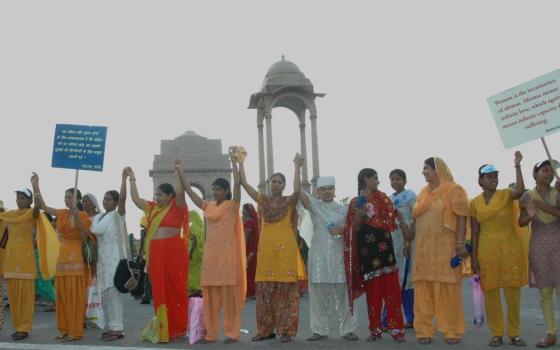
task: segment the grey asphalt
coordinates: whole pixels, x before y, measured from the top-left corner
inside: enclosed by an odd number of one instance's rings
[[[474,327],[472,313],[472,294],[470,284],[465,280],[463,287],[464,308],[467,331],[461,343],[453,346],[444,343],[441,334],[437,335],[432,344],[426,346],[417,344],[413,330],[407,330],[406,343],[397,344],[388,335],[374,343],[365,342],[368,333],[368,326],[365,300],[363,296],[358,300],[359,326],[357,333],[361,340],[354,342],[345,341],[339,337],[336,325],[333,321],[329,338],[316,342],[305,341],[311,334],[309,327],[309,309],[308,296],[301,297],[299,327],[297,337],[291,343],[280,343],[277,339],[258,342],[251,342],[250,337],[255,334],[255,300],[249,300],[244,309],[241,328],[249,330],[248,334],[242,333],[240,341],[234,344],[224,345],[222,336],[219,342],[211,344],[190,345],[185,341],[163,344],[151,344],[139,340],[139,334],[153,313],[152,305],[142,305],[127,295],[122,295],[125,308],[124,314],[126,333],[125,338],[111,342],[101,342],[97,338],[101,332],[97,329],[86,329],[84,338],[79,341],[61,344],[53,340],[57,333],[55,313],[42,312],[43,307],[36,307],[33,331],[28,339],[16,343],[11,340],[10,335],[13,331],[11,324],[9,307],[6,311],[5,325],[0,332],[0,349],[48,349],[85,350],[94,348],[99,350],[108,346],[144,348],[199,349],[266,349],[271,348],[294,349],[362,349],[370,348],[381,349],[415,349],[419,348],[432,349],[474,349],[487,348],[491,335],[486,323],[480,328]],[[524,287],[522,295],[522,336],[528,343],[528,347],[534,348],[537,340],[545,333],[542,316],[539,305],[538,290]],[[555,300],[557,316],[559,311],[558,300]],[[504,344],[503,347],[512,349],[512,345]]]

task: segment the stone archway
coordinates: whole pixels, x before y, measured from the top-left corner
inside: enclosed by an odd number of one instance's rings
[[[304,163],[302,171],[302,183],[303,189],[309,192],[311,184],[315,193],[316,188],[316,181],[319,176],[319,159],[317,129],[317,112],[315,102],[315,97],[324,97],[325,93],[315,93],[312,83],[301,71],[298,66],[282,57],[282,60],[275,63],[270,67],[264,79],[261,91],[251,96],[248,109],[257,109],[258,146],[259,164],[259,191],[264,192],[266,187],[266,179],[274,173],[272,130],[272,110],[276,107],[286,107],[298,117],[300,130],[300,152],[304,158]],[[312,177],[310,185],[308,178],[306,128],[306,113],[308,111],[311,123],[312,161]],[[265,152],[265,139],[263,131],[263,122],[266,122],[266,155]]]
[[[211,200],[211,184],[216,178],[221,177],[226,179],[231,182],[231,169],[228,154],[222,153],[222,142],[218,139],[209,139],[199,135],[192,131],[187,131],[183,135],[179,136],[172,140],[161,140],[161,154],[156,154],[154,158],[153,167],[149,174],[153,178],[154,190],[162,183],[175,183],[174,166],[175,159],[181,159],[185,164],[185,170],[192,186],[200,190],[205,200]]]

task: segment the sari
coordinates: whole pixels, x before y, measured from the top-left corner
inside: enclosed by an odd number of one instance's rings
[[[145,243],[146,263],[151,284],[155,316],[149,322],[142,332],[140,339],[154,343],[165,343],[183,337],[186,333],[188,321],[188,289],[187,285],[189,269],[188,249],[189,229],[189,215],[187,207],[179,208],[174,198],[169,205],[159,206],[154,202],[147,202],[144,210],[147,216],[147,223]],[[180,235],[161,239],[152,239],[166,216],[180,219]]]
[[[246,294],[248,298],[255,296],[255,278],[257,262],[257,254],[259,239],[259,229],[257,212],[252,204],[246,204],[248,207],[249,217],[245,219],[243,223],[245,235],[247,262],[247,292]]]

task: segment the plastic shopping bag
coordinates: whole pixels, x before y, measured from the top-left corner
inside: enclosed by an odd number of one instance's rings
[[[101,299],[101,292],[97,282],[95,282],[90,286],[88,288],[88,296],[86,312],[86,324],[92,324],[100,329],[104,329],[105,325],[104,315],[103,310]]]
[[[472,286],[473,300],[473,322],[477,327],[481,327],[484,323],[485,318],[484,313],[484,297],[482,289],[480,283],[480,277],[477,275],[473,275],[470,280]]]
[[[204,337],[206,333],[206,329],[204,324],[203,313],[203,298],[197,297],[190,297],[189,300],[189,344],[194,344],[200,341]]]

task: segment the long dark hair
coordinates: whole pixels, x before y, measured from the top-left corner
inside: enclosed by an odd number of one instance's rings
[[[81,202],[82,198],[82,194],[80,190],[78,189],[76,189],[77,193],[76,198],[77,204],[76,202],[76,207],[81,211],[83,211],[83,206]],[[65,191],[66,192],[71,193],[73,196],[74,194],[74,188],[70,188]]]
[[[378,174],[374,169],[369,168],[365,168],[361,170],[360,171],[358,175],[358,194],[359,196],[365,187],[365,178],[369,178],[375,176],[379,175]]]
[[[222,188],[225,192],[226,190],[226,200],[231,200],[232,198],[231,188],[230,185],[229,181],[223,178],[217,178],[212,184],[212,186],[216,186]]]

